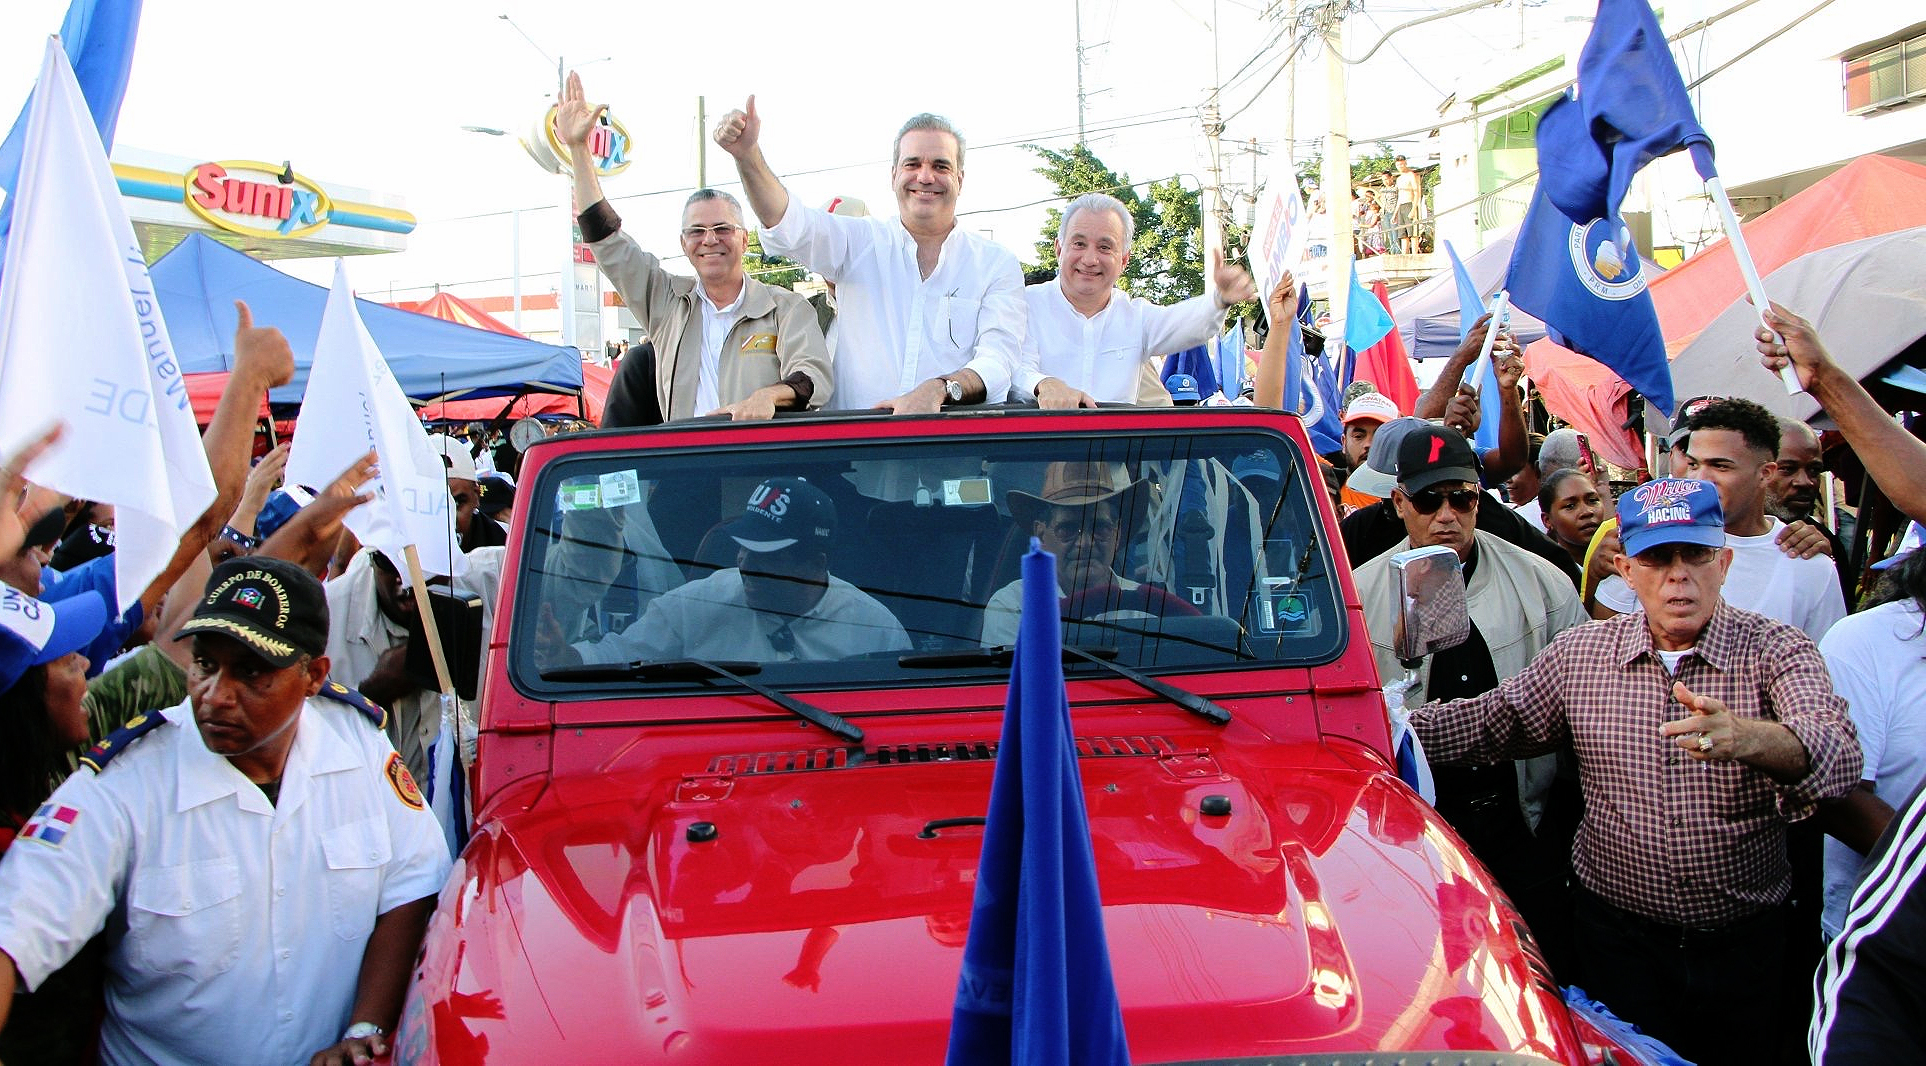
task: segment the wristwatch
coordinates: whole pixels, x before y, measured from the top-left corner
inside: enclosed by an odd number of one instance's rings
[[[345,1041],[351,1039],[367,1039],[386,1035],[385,1030],[374,1023],[362,1021],[351,1024],[343,1033],[341,1039]]]
[[[947,376],[942,376],[939,380],[943,381],[948,404],[962,404],[965,395],[964,386],[960,380]]]

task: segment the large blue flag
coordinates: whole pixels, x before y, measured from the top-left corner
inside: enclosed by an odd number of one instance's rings
[[[1187,374],[1196,379],[1199,398],[1208,398],[1219,392],[1220,388],[1212,356],[1214,342],[1193,347],[1167,356],[1160,378],[1167,382],[1172,375]]]
[[[1474,443],[1481,453],[1499,447],[1499,422],[1502,416],[1503,403],[1495,370],[1495,361],[1486,361],[1483,380],[1473,383],[1479,392],[1481,415]],[[1448,239],[1444,244],[1452,265],[1460,304],[1460,334],[1462,342],[1485,311],[1484,298]],[[1501,323],[1491,323],[1491,329],[1497,328]]]
[[[73,0],[58,34],[105,150],[111,154],[118,115],[130,73],[142,0]],[[0,141],[0,187],[7,195],[6,203],[0,207],[0,266],[4,266],[5,242],[10,229],[14,194],[18,181],[31,98],[24,105],[4,141]]]
[[[1301,416],[1316,452],[1323,453],[1341,450],[1343,434],[1340,385],[1333,364],[1333,344],[1328,338],[1324,349],[1315,360],[1307,356],[1303,341],[1303,329],[1313,321],[1307,287],[1300,287],[1298,319],[1292,323],[1272,327],[1289,329],[1282,396],[1284,409]],[[1367,294],[1373,305],[1377,306],[1376,298]]]
[[[1697,118],[1667,42],[1646,0],[1600,0],[1594,23],[1577,65],[1577,97],[1563,96],[1541,115],[1536,136],[1541,191],[1569,220],[1583,225],[1598,217],[1607,220],[1607,236],[1617,247],[1606,247],[1599,271],[1610,277],[1635,263],[1619,210],[1633,176],[1653,159],[1688,147],[1701,179],[1714,177],[1712,144]]]
[[[1218,338],[1215,343],[1216,360],[1222,393],[1229,399],[1236,399],[1244,389],[1246,355],[1242,320],[1231,324],[1231,328]]]
[[[1023,560],[1023,605],[967,940],[965,944],[946,1062],[954,1066],[1070,1066],[1128,1066],[1129,1056],[1104,932],[1094,857],[1065,689],[1055,559],[1033,541]]]
[[[1506,282],[1512,304],[1543,321],[1552,340],[1604,364],[1669,417],[1675,404],[1669,364],[1642,262],[1634,256],[1628,269],[1608,279],[1595,266],[1599,246],[1606,240],[1609,223],[1598,217],[1583,225],[1572,223],[1546,197],[1541,188],[1534,196],[1515,243]]]

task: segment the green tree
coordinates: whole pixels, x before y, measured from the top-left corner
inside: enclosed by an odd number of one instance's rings
[[[753,229],[748,232],[747,243],[743,259],[745,271],[752,277],[766,284],[792,290],[799,283],[808,278],[808,271],[794,260],[765,252],[761,244],[759,232]]]

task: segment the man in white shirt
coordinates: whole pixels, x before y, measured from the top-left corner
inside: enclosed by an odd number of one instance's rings
[[[1722,593],[1726,603],[1798,627],[1816,642],[1847,613],[1835,572],[1827,558],[1790,558],[1777,543],[1783,524],[1766,511],[1767,486],[1778,452],[1781,431],[1776,418],[1757,403],[1734,397],[1713,400],[1699,407],[1687,423],[1686,445],[1690,477],[1716,484],[1725,516],[1726,544],[1734,556]],[[1599,584],[1597,605],[1616,613],[1630,613],[1638,604],[1623,581],[1606,580]]]
[[[760,122],[752,95],[743,110],[732,111],[716,126],[715,141],[734,157],[750,205],[763,225],[762,244],[769,253],[793,257],[837,286],[838,326],[834,403],[842,409],[882,408],[898,413],[932,413],[948,405],[1004,401],[1021,354],[1026,319],[1019,263],[1009,251],[956,225],[956,205],[964,177],[964,141],[947,119],[925,113],[912,117],[897,134],[891,177],[901,215],[891,219],[846,217],[811,208],[791,197],[759,149]]]
[[[0,868],[0,1022],[12,1003],[16,973],[32,989],[99,934],[106,940],[106,1018],[101,1030],[101,1061],[108,1063],[349,1063],[385,1053],[433,901],[451,867],[447,847],[413,780],[379,729],[380,710],[328,678],[326,603],[319,582],[293,562],[246,556],[216,566],[200,603],[178,636],[192,639],[189,701],[178,708],[141,715],[97,746],[24,828]]]
[[[1215,253],[1209,292],[1165,307],[1119,292],[1116,284],[1129,260],[1135,222],[1123,202],[1105,193],[1088,193],[1070,202],[1063,212],[1055,244],[1059,266],[1058,278],[1024,289],[1029,318],[1023,356],[1011,390],[1012,400],[1035,402],[1044,409],[1095,407],[1099,402],[1135,403],[1143,367],[1152,359],[1213,341],[1221,330],[1224,312],[1230,305],[1255,298],[1255,285],[1244,268],[1224,264],[1221,253]]]
[[[654,598],[640,619],[623,630],[572,643],[546,618],[538,635],[538,656],[545,664],[610,663],[698,658],[762,662],[835,660],[873,652],[909,649],[907,634],[891,612],[871,596],[828,572],[828,553],[836,521],[835,505],[824,492],[799,477],[767,478],[752,491],[742,516],[726,529],[739,548],[738,564]]]

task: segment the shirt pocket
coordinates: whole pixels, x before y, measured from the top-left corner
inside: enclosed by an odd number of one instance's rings
[[[202,976],[225,973],[238,961],[243,931],[242,880],[237,860],[224,858],[142,870],[137,874],[128,896],[128,935],[144,969],[159,973]]]
[[[968,354],[975,346],[981,304],[979,300],[952,295],[935,298],[929,333],[934,351]]]
[[[392,847],[386,820],[374,818],[337,826],[322,832],[323,854],[326,866],[324,877],[332,929],[344,941],[364,940],[371,932],[380,909],[383,874],[392,857]]]

